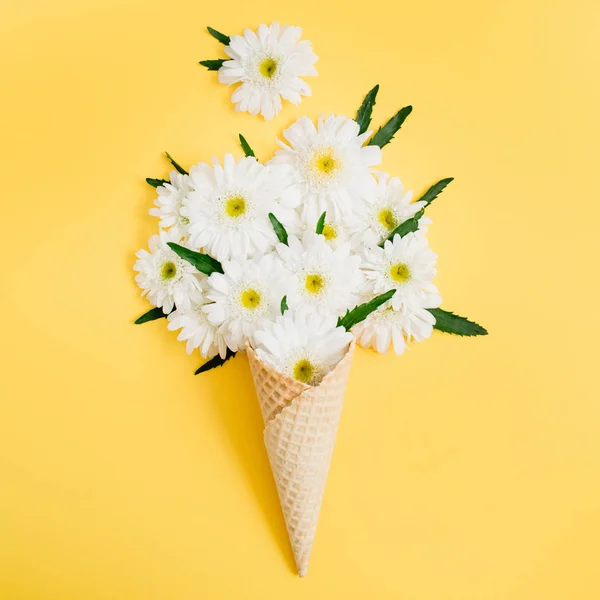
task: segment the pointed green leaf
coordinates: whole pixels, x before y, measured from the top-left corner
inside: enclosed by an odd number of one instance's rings
[[[230,37],[216,30],[209,26],[208,25],[207,29],[210,34],[211,35],[220,42],[224,45],[229,45],[230,41]]]
[[[138,318],[133,324],[141,324],[163,318],[165,318],[169,315],[163,312],[162,308],[158,307],[150,310],[145,313]]]
[[[218,71],[221,67],[228,59],[215,59],[213,60],[208,60],[200,61],[199,64],[205,67],[210,71]]]
[[[168,242],[168,246],[177,254],[182,258],[191,264],[199,271],[207,275],[209,275],[215,272],[219,273],[223,273],[222,264],[209,255],[193,251],[178,244],[172,242]]]
[[[369,145],[376,145],[382,148],[390,142],[401,127],[406,119],[412,111],[412,106],[406,106],[393,116],[384,126],[379,128],[379,129],[369,142]]]
[[[168,159],[176,170],[181,174],[186,175],[189,173],[175,161],[168,152],[165,152],[165,154]]]
[[[405,221],[393,230],[379,246],[382,248],[387,240],[393,241],[393,239],[396,235],[400,235],[402,237],[409,233],[417,231],[419,224],[420,218],[424,215],[424,211],[422,209],[411,218],[410,218]]]
[[[223,365],[223,364],[236,355],[236,352],[231,351],[228,347],[225,358],[223,358],[218,354],[214,357],[205,363],[195,371],[195,375],[202,373]]]
[[[323,212],[323,213],[320,217],[317,223],[316,229],[316,233],[318,234],[322,234],[324,229],[325,222],[326,216],[326,212]]]
[[[287,232],[281,222],[277,219],[273,213],[269,213],[268,216],[274,229],[277,236],[280,242],[288,246],[288,236]]]
[[[393,296],[396,290],[394,289],[377,296],[367,303],[362,304],[347,312],[343,318],[339,317],[337,325],[343,327],[348,331],[354,326],[365,319]]]
[[[287,296],[284,296],[281,301],[281,314],[283,315],[288,308],[287,301]]]
[[[430,187],[419,199],[419,201],[425,201],[426,203],[425,208],[430,205],[433,200],[441,193],[448,184],[452,182],[454,178],[446,178],[439,181],[435,184]]]
[[[170,182],[166,180],[162,179],[146,178],[146,183],[155,188],[156,188]]]
[[[471,336],[488,335],[487,330],[476,323],[465,318],[439,308],[428,309],[431,314],[435,317],[436,321],[434,327],[439,330],[448,333],[463,336]]]
[[[379,90],[379,85],[377,85],[368,92],[364,99],[362,104],[358,110],[355,121],[359,124],[360,129],[359,134],[365,133],[369,127],[371,120],[373,108],[376,102],[376,97]]]
[[[244,152],[246,157],[255,157],[255,153],[254,152],[242,134],[239,134],[239,138],[240,144]]]

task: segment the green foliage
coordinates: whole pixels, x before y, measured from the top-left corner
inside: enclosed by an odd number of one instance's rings
[[[242,134],[239,134],[239,138],[240,144],[244,152],[246,157],[255,157],[255,153],[254,152]]]
[[[193,251],[178,244],[172,242],[168,242],[168,246],[177,254],[182,258],[191,264],[199,271],[207,275],[209,275],[215,272],[219,273],[223,273],[222,264],[209,255]]]
[[[351,328],[365,319],[373,312],[388,301],[394,294],[396,290],[394,289],[377,296],[367,303],[362,304],[347,312],[345,316],[339,318],[337,325],[343,327],[349,331]]]
[[[359,134],[366,132],[371,122],[372,112],[376,102],[376,97],[379,90],[379,85],[377,85],[368,92],[363,101],[363,102],[357,112],[355,121],[359,124],[360,129]]]
[[[165,318],[169,315],[163,312],[162,308],[158,307],[153,308],[142,315],[133,323],[136,324],[141,324],[163,318]]]
[[[268,216],[274,229],[277,236],[280,242],[288,246],[288,235],[286,230],[279,220],[278,220],[273,213],[269,213]]]
[[[425,201],[426,203],[425,208],[442,192],[447,185],[453,181],[453,178],[446,178],[439,181],[435,184],[430,187],[419,199],[419,201]]]
[[[146,183],[155,188],[156,188],[170,182],[166,180],[162,179],[146,178]]]
[[[389,143],[390,143],[394,136],[399,130],[406,119],[412,111],[412,106],[407,106],[398,111],[382,128],[381,126],[369,142],[369,145],[376,145],[382,148]]]
[[[168,152],[165,152],[165,154],[168,159],[176,170],[181,174],[186,175],[189,173],[175,161]]]
[[[319,219],[317,223],[316,229],[316,233],[318,234],[322,234],[324,229],[325,222],[326,216],[326,212],[323,212]]]
[[[215,368],[221,366],[230,359],[236,355],[236,352],[231,351],[228,347],[225,358],[221,358],[221,356],[217,354],[216,356],[209,360],[200,367],[195,371],[195,375],[206,372]]]
[[[465,318],[439,308],[428,309],[431,314],[435,317],[436,321],[435,328],[441,331],[452,334],[463,336],[471,336],[488,335],[487,330],[476,323]]]
[[[200,61],[199,64],[205,67],[210,71],[218,71],[221,67],[228,59],[215,59],[213,60],[208,60]]]
[[[229,45],[230,41],[230,37],[220,32],[209,26],[207,26],[207,29],[210,34],[211,35],[220,42],[224,45]]]
[[[417,231],[419,224],[419,220],[423,215],[425,211],[421,210],[411,218],[410,218],[405,221],[393,230],[387,237],[379,246],[382,248],[387,240],[393,241],[393,238],[397,235],[402,237],[411,232]]]
[[[288,308],[287,301],[287,296],[284,296],[281,301],[281,314],[283,315]]]

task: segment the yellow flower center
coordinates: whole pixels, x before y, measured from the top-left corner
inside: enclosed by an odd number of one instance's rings
[[[237,218],[243,215],[246,211],[246,202],[244,198],[240,196],[236,196],[231,198],[226,201],[225,206],[225,211],[228,216],[232,218]]]
[[[161,277],[167,280],[171,279],[175,276],[177,272],[177,268],[174,262],[167,262],[162,266],[161,273]]]
[[[300,359],[296,364],[293,369],[294,378],[299,381],[306,384],[310,384],[313,379],[314,375],[315,369],[313,365],[309,360],[305,359]]]
[[[339,167],[339,161],[333,156],[333,152],[330,150],[318,154],[313,160],[313,165],[316,170],[325,175],[332,175]]]
[[[278,64],[273,58],[268,57],[261,62],[259,66],[259,71],[262,77],[269,79],[272,79],[276,73]]]
[[[250,310],[254,310],[260,305],[261,301],[261,296],[256,290],[250,289],[246,289],[241,295],[241,302],[244,307]]]
[[[308,292],[312,294],[316,294],[320,292],[324,286],[325,282],[322,276],[318,274],[311,274],[306,276],[305,287]]]
[[[333,226],[326,224],[325,223],[322,233],[326,240],[330,241],[331,240],[337,238],[337,233]]]
[[[397,263],[399,264],[392,265],[389,271],[391,278],[395,281],[399,283],[404,283],[410,279],[410,269],[406,264],[402,263]]]
[[[390,232],[398,226],[398,222],[393,213],[391,209],[385,208],[379,212],[378,219],[381,224]]]

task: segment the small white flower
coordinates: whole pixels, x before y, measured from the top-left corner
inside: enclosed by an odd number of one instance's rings
[[[427,238],[421,232],[414,232],[401,237],[397,234],[392,241],[386,241],[383,248],[376,246],[365,249],[365,260],[362,266],[367,279],[367,289],[369,293],[380,294],[392,289],[397,290],[390,300],[394,310],[399,310],[403,305],[413,309],[425,305],[438,306],[441,302],[437,289],[432,281],[436,273],[435,264],[437,256],[428,246]],[[427,299],[423,300],[424,295]]]
[[[435,322],[435,317],[425,308],[436,308],[440,304],[434,296],[420,293],[419,298],[425,304],[422,306],[404,305],[398,310],[394,310],[390,303],[389,303],[370,314],[365,320],[355,326],[352,330],[359,344],[365,348],[372,348],[381,353],[387,353],[391,342],[397,355],[402,354],[411,338],[419,342],[431,336]]]
[[[332,218],[328,213],[326,216],[322,234],[327,242],[334,248],[336,248],[350,240],[350,232],[356,230],[359,225],[355,217],[351,214],[344,218]],[[298,221],[297,233],[293,234],[301,238],[305,231],[316,232],[317,224],[323,213],[318,211],[317,206],[309,207],[307,205],[306,210],[301,210]]]
[[[209,320],[204,308],[205,300],[200,296],[187,308],[183,309],[179,308],[168,315],[168,330],[181,330],[176,338],[180,341],[186,341],[186,350],[189,355],[197,348],[203,358],[211,358],[218,354],[225,359],[227,346],[224,338]],[[207,287],[203,284],[203,290]]]
[[[354,121],[343,116],[330,115],[326,118],[320,117],[317,128],[308,117],[302,117],[282,133],[289,145],[279,142],[281,148],[268,164],[276,166],[284,177],[289,177],[292,185],[297,189],[302,198],[306,208],[320,212],[327,211],[329,217],[333,219],[343,218],[355,211],[357,206],[375,193],[376,182],[373,176],[371,167],[380,163],[382,159],[381,150],[378,146],[362,146],[372,133],[368,131],[359,135],[359,125]]]
[[[329,371],[331,371],[344,356],[352,339],[352,335],[343,328],[336,326],[337,319],[332,316],[324,317],[306,310],[293,311],[289,310],[272,322],[264,322],[260,330],[256,331],[254,337],[254,348],[259,357],[279,371],[299,381],[312,386],[317,385]]]
[[[166,183],[156,189],[158,195],[154,203],[156,207],[149,210],[149,214],[160,218],[159,227],[164,229],[171,228],[179,235],[180,240],[187,238],[189,219],[181,214],[182,205],[185,199],[191,190],[191,181],[189,176],[173,171],[170,174],[170,183]]]
[[[175,305],[180,308],[189,308],[193,300],[199,298],[201,293],[201,280],[203,276],[189,263],[181,258],[167,246],[168,242],[180,242],[179,234],[175,231],[168,231],[161,230],[159,235],[153,236],[149,241],[150,252],[142,249],[136,253],[138,259],[133,269],[139,272],[135,279],[137,283],[153,306],[162,307],[164,313],[170,313]]]
[[[308,231],[303,234],[302,242],[291,235],[288,239],[289,246],[278,244],[276,248],[286,267],[293,276],[293,281],[287,299],[290,308],[305,306],[320,314],[340,316],[359,302],[361,288],[363,284],[363,276],[360,270],[360,256],[350,254],[350,243],[344,243],[335,248],[328,244],[324,236]]]
[[[225,52],[232,59],[225,62],[218,72],[219,82],[229,85],[241,83],[232,96],[236,111],[248,112],[254,115],[260,113],[267,120],[272,119],[282,109],[282,98],[296,105],[300,103],[302,96],[311,96],[310,87],[301,77],[318,75],[314,65],[318,58],[313,52],[310,41],[298,41],[303,31],[299,27],[285,26],[281,27],[277,22],[269,26],[260,24],[257,34],[246,28],[243,36],[237,35],[231,36],[229,45],[225,47]]]
[[[206,298],[213,303],[205,305],[203,309],[206,313],[210,322],[219,328],[219,333],[223,335],[229,348],[234,351],[243,350],[245,343],[249,340],[256,329],[266,320],[273,320],[281,311],[281,299],[287,294],[290,278],[276,253],[270,253],[257,260],[248,260],[222,263],[224,274],[212,273],[208,279],[209,288],[206,293]]]
[[[226,154],[223,167],[213,158],[213,167],[203,163],[191,168],[190,175],[194,189],[189,193],[182,209],[182,215],[190,220],[189,230],[191,243],[220,261],[245,258],[265,253],[274,247],[277,238],[267,214],[272,213],[285,225],[295,220],[295,211],[299,198],[294,190],[286,190],[286,182],[279,178],[270,176],[269,169],[251,157],[243,158],[236,163],[232,155]]]
[[[358,251],[367,246],[377,245],[384,241],[393,230],[405,221],[413,216],[427,204],[423,201],[411,202],[412,196],[412,191],[405,191],[402,183],[398,177],[390,177],[387,173],[378,173],[376,191],[372,196],[368,196],[365,203],[357,213],[357,217],[351,228],[352,234],[352,246]],[[421,217],[420,224],[424,221],[425,217]]]

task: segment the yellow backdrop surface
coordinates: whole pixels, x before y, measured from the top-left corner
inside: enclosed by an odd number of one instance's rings
[[[595,0],[476,0],[362,3],[310,0],[295,3],[128,0],[4,1],[0,25],[1,305],[0,454],[0,598],[8,600],[148,600],[310,598],[449,600],[591,600],[600,597],[600,410],[598,386],[598,156],[600,88],[599,5]],[[409,103],[415,110],[384,154],[384,166],[418,194],[443,176],[457,178],[431,208],[430,240],[439,257],[437,282],[446,307],[477,320],[490,330],[488,338],[460,339],[438,333],[400,358],[360,350],[355,358],[309,575],[302,581],[296,575],[262,439],[261,420],[245,356],[203,377],[192,376],[200,357],[189,355],[162,321],[136,327],[131,322],[148,308],[133,280],[134,254],[155,230],[157,222],[147,214],[154,195],[143,178],[166,176],[165,149],[186,165],[230,151],[240,157],[236,137],[242,131],[262,159],[271,156],[276,136],[298,116],[334,112],[352,116],[364,95],[376,82],[381,85],[374,125]],[[272,122],[234,112],[226,89],[196,61],[223,56],[220,45],[203,31],[206,24],[230,33],[276,20],[302,26],[320,59],[311,97],[297,108],[290,105]]]

